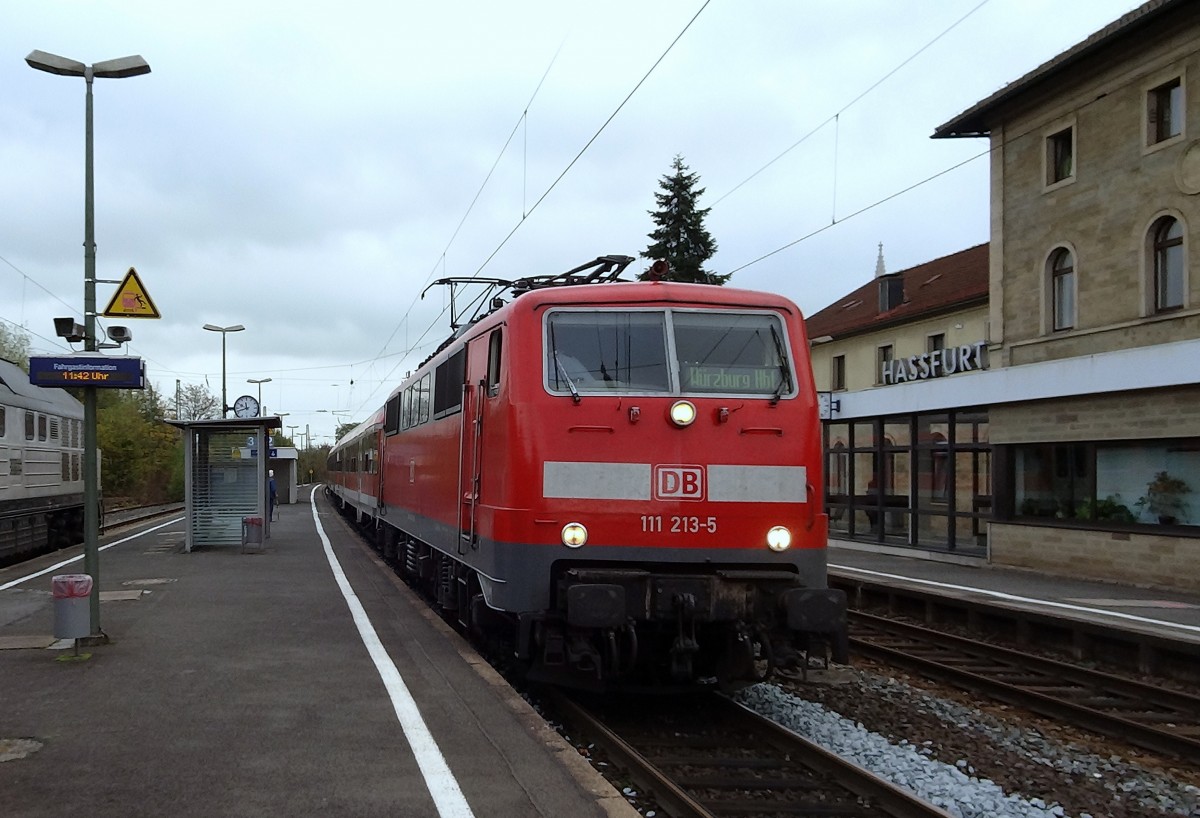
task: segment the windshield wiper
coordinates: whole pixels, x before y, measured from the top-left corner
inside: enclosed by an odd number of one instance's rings
[[[773,323],[770,330],[779,359],[779,367],[781,375],[781,381],[774,394],[771,401],[772,406],[777,404],[783,393],[785,385],[789,392],[793,390],[793,385],[789,361],[782,341]]]
[[[572,396],[574,403],[578,404],[581,400],[579,393],[574,383],[567,372],[559,357],[556,340],[555,327],[551,321],[550,328],[552,354],[556,367],[557,371],[562,378],[566,380],[567,384]]]
[[[573,401],[578,404],[582,400],[576,387],[559,358],[557,350],[553,350],[553,355],[557,369],[561,376],[566,382],[572,395]]]

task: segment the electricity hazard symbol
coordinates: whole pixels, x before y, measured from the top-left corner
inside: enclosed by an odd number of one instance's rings
[[[145,288],[135,269],[131,267],[114,295],[103,312],[106,317],[143,318],[159,319],[161,316]]]

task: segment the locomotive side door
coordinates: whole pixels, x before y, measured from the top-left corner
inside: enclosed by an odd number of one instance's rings
[[[468,341],[464,375],[460,448],[459,490],[460,494],[458,551],[461,555],[478,548],[478,511],[480,499],[484,409],[492,384],[489,362],[493,356],[498,356],[501,329],[497,329]]]

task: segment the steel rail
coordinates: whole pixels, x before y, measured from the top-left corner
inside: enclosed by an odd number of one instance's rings
[[[691,708],[690,716],[705,736],[699,740],[676,735],[679,747],[670,747],[671,755],[653,760],[635,746],[647,742],[662,745],[663,738],[633,737],[560,691],[546,691],[552,707],[575,732],[587,735],[673,818],[720,818],[724,816],[780,815],[883,816],[890,818],[948,818],[949,813],[736,703],[717,695],[706,697],[702,706]],[[636,731],[654,730],[646,725],[667,706],[662,700],[649,700],[637,705]],[[836,789],[848,803],[840,809],[812,791],[825,794]],[[720,752],[720,756],[704,756],[705,749]]]
[[[851,612],[851,649],[861,655],[902,666],[1031,711],[1131,743],[1148,750],[1200,762],[1200,697],[970,639],[860,612]]]

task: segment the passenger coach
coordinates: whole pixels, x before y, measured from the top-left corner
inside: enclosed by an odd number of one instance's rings
[[[0,358],[0,565],[83,541],[83,406],[63,389],[31,386],[28,374],[14,363]]]

